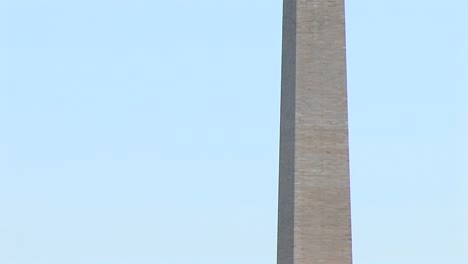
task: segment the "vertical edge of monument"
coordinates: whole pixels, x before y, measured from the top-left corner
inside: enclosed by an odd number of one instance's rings
[[[277,264],[293,264],[294,260],[294,177],[295,170],[294,168],[295,138],[295,100],[296,66],[296,0],[284,0],[283,9],[283,29],[282,64],[281,99],[281,107],[280,150],[279,187],[279,198],[278,233]]]

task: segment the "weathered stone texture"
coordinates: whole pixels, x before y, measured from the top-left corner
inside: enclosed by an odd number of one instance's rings
[[[284,0],[282,91],[280,159],[279,220],[278,247],[278,264],[352,264],[349,177],[347,106],[344,5],[343,0]]]

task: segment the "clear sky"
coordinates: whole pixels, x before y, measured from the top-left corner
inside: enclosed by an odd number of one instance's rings
[[[139,0],[0,0],[0,264],[274,264],[276,256],[276,232],[282,1],[252,0],[183,0],[161,1]],[[468,25],[467,0],[348,0],[347,21],[352,198],[355,264],[468,264]]]

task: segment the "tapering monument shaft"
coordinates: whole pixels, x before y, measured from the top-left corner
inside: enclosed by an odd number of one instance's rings
[[[347,104],[345,35],[344,0],[284,0],[282,82],[280,160],[278,255],[278,264],[352,264],[349,175]]]

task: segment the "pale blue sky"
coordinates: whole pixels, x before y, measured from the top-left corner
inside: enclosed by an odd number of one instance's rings
[[[252,0],[184,0],[162,1],[136,0],[0,0],[0,264],[274,264],[276,256],[276,229],[282,1]],[[347,5],[348,61],[354,252],[354,264],[468,264],[468,124],[468,17],[466,0],[348,0]]]

